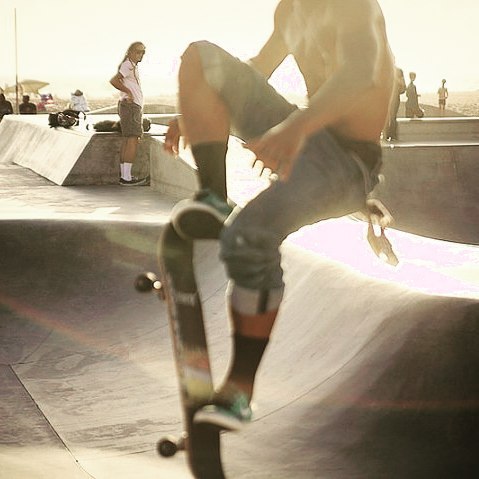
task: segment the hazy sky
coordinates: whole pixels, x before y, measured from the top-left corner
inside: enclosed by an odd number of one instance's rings
[[[147,53],[141,66],[144,92],[151,95],[174,92],[179,55],[191,41],[204,38],[214,41],[241,58],[247,58],[255,53],[272,30],[272,14],[278,0],[135,0],[129,3],[118,0],[38,0],[0,0],[0,85],[15,83],[14,8],[17,14],[18,62],[19,79],[32,78],[51,82],[47,90],[64,97],[77,88],[83,89],[87,94],[114,94],[108,83],[129,44],[138,39],[147,45]],[[441,78],[447,78],[450,91],[479,89],[479,62],[476,57],[479,44],[479,0],[380,0],[387,22],[389,38],[399,66],[406,72],[413,70],[417,72],[417,89],[423,92],[437,91]],[[301,89],[300,81],[288,81],[284,76],[279,80],[282,87]]]

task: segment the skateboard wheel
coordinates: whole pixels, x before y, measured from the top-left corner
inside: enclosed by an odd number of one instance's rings
[[[175,455],[178,450],[178,446],[176,441],[170,438],[164,438],[159,441],[157,445],[157,450],[159,454],[163,457],[171,457]]]
[[[137,276],[134,283],[135,289],[139,292],[150,292],[154,290],[161,291],[161,283],[153,272],[147,272],[141,274]]]

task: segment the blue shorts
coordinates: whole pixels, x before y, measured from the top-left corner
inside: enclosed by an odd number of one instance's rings
[[[311,136],[299,156],[288,180],[275,182],[247,204],[223,230],[221,237],[221,255],[231,279],[242,288],[258,290],[281,289],[283,285],[279,248],[283,240],[291,233],[306,225],[325,219],[342,216],[363,209],[368,194],[378,182],[378,176],[381,165],[381,149],[379,144],[355,141],[340,137],[331,131],[324,129]],[[297,107],[286,100],[257,72],[250,66],[213,44],[204,41],[195,43],[199,51],[206,80],[221,95],[231,114],[232,134],[246,140],[262,134],[288,117]]]

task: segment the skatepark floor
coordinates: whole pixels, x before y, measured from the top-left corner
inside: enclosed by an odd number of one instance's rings
[[[372,253],[365,239],[366,225],[347,217],[305,227],[290,237],[283,246],[286,294],[270,346],[257,378],[254,422],[241,434],[223,434],[223,460],[227,478],[252,479],[440,478],[477,477],[479,329],[479,247],[430,239],[389,229],[389,235],[401,262],[396,269],[383,263]],[[165,305],[153,295],[136,293],[132,284],[138,272],[156,270],[156,240],[175,202],[146,187],[125,188],[119,186],[59,187],[23,168],[0,163],[0,479],[131,479],[190,479],[184,454],[165,460],[156,454],[156,441],[165,435],[181,433],[181,416]],[[224,304],[226,277],[214,241],[204,241],[195,246],[199,285],[203,301],[215,378],[219,383],[227,368],[231,348]]]

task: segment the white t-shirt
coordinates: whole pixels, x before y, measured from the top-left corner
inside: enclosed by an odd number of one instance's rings
[[[133,102],[142,107],[144,102],[138,70],[138,65],[133,63],[128,57],[119,67],[119,72],[122,76],[124,85],[132,92]],[[121,91],[120,98],[122,100],[127,98],[127,94]]]
[[[87,112],[89,111],[89,107],[85,97],[83,95],[79,96],[72,94],[71,97],[70,108],[74,110],[75,111],[83,112]]]

